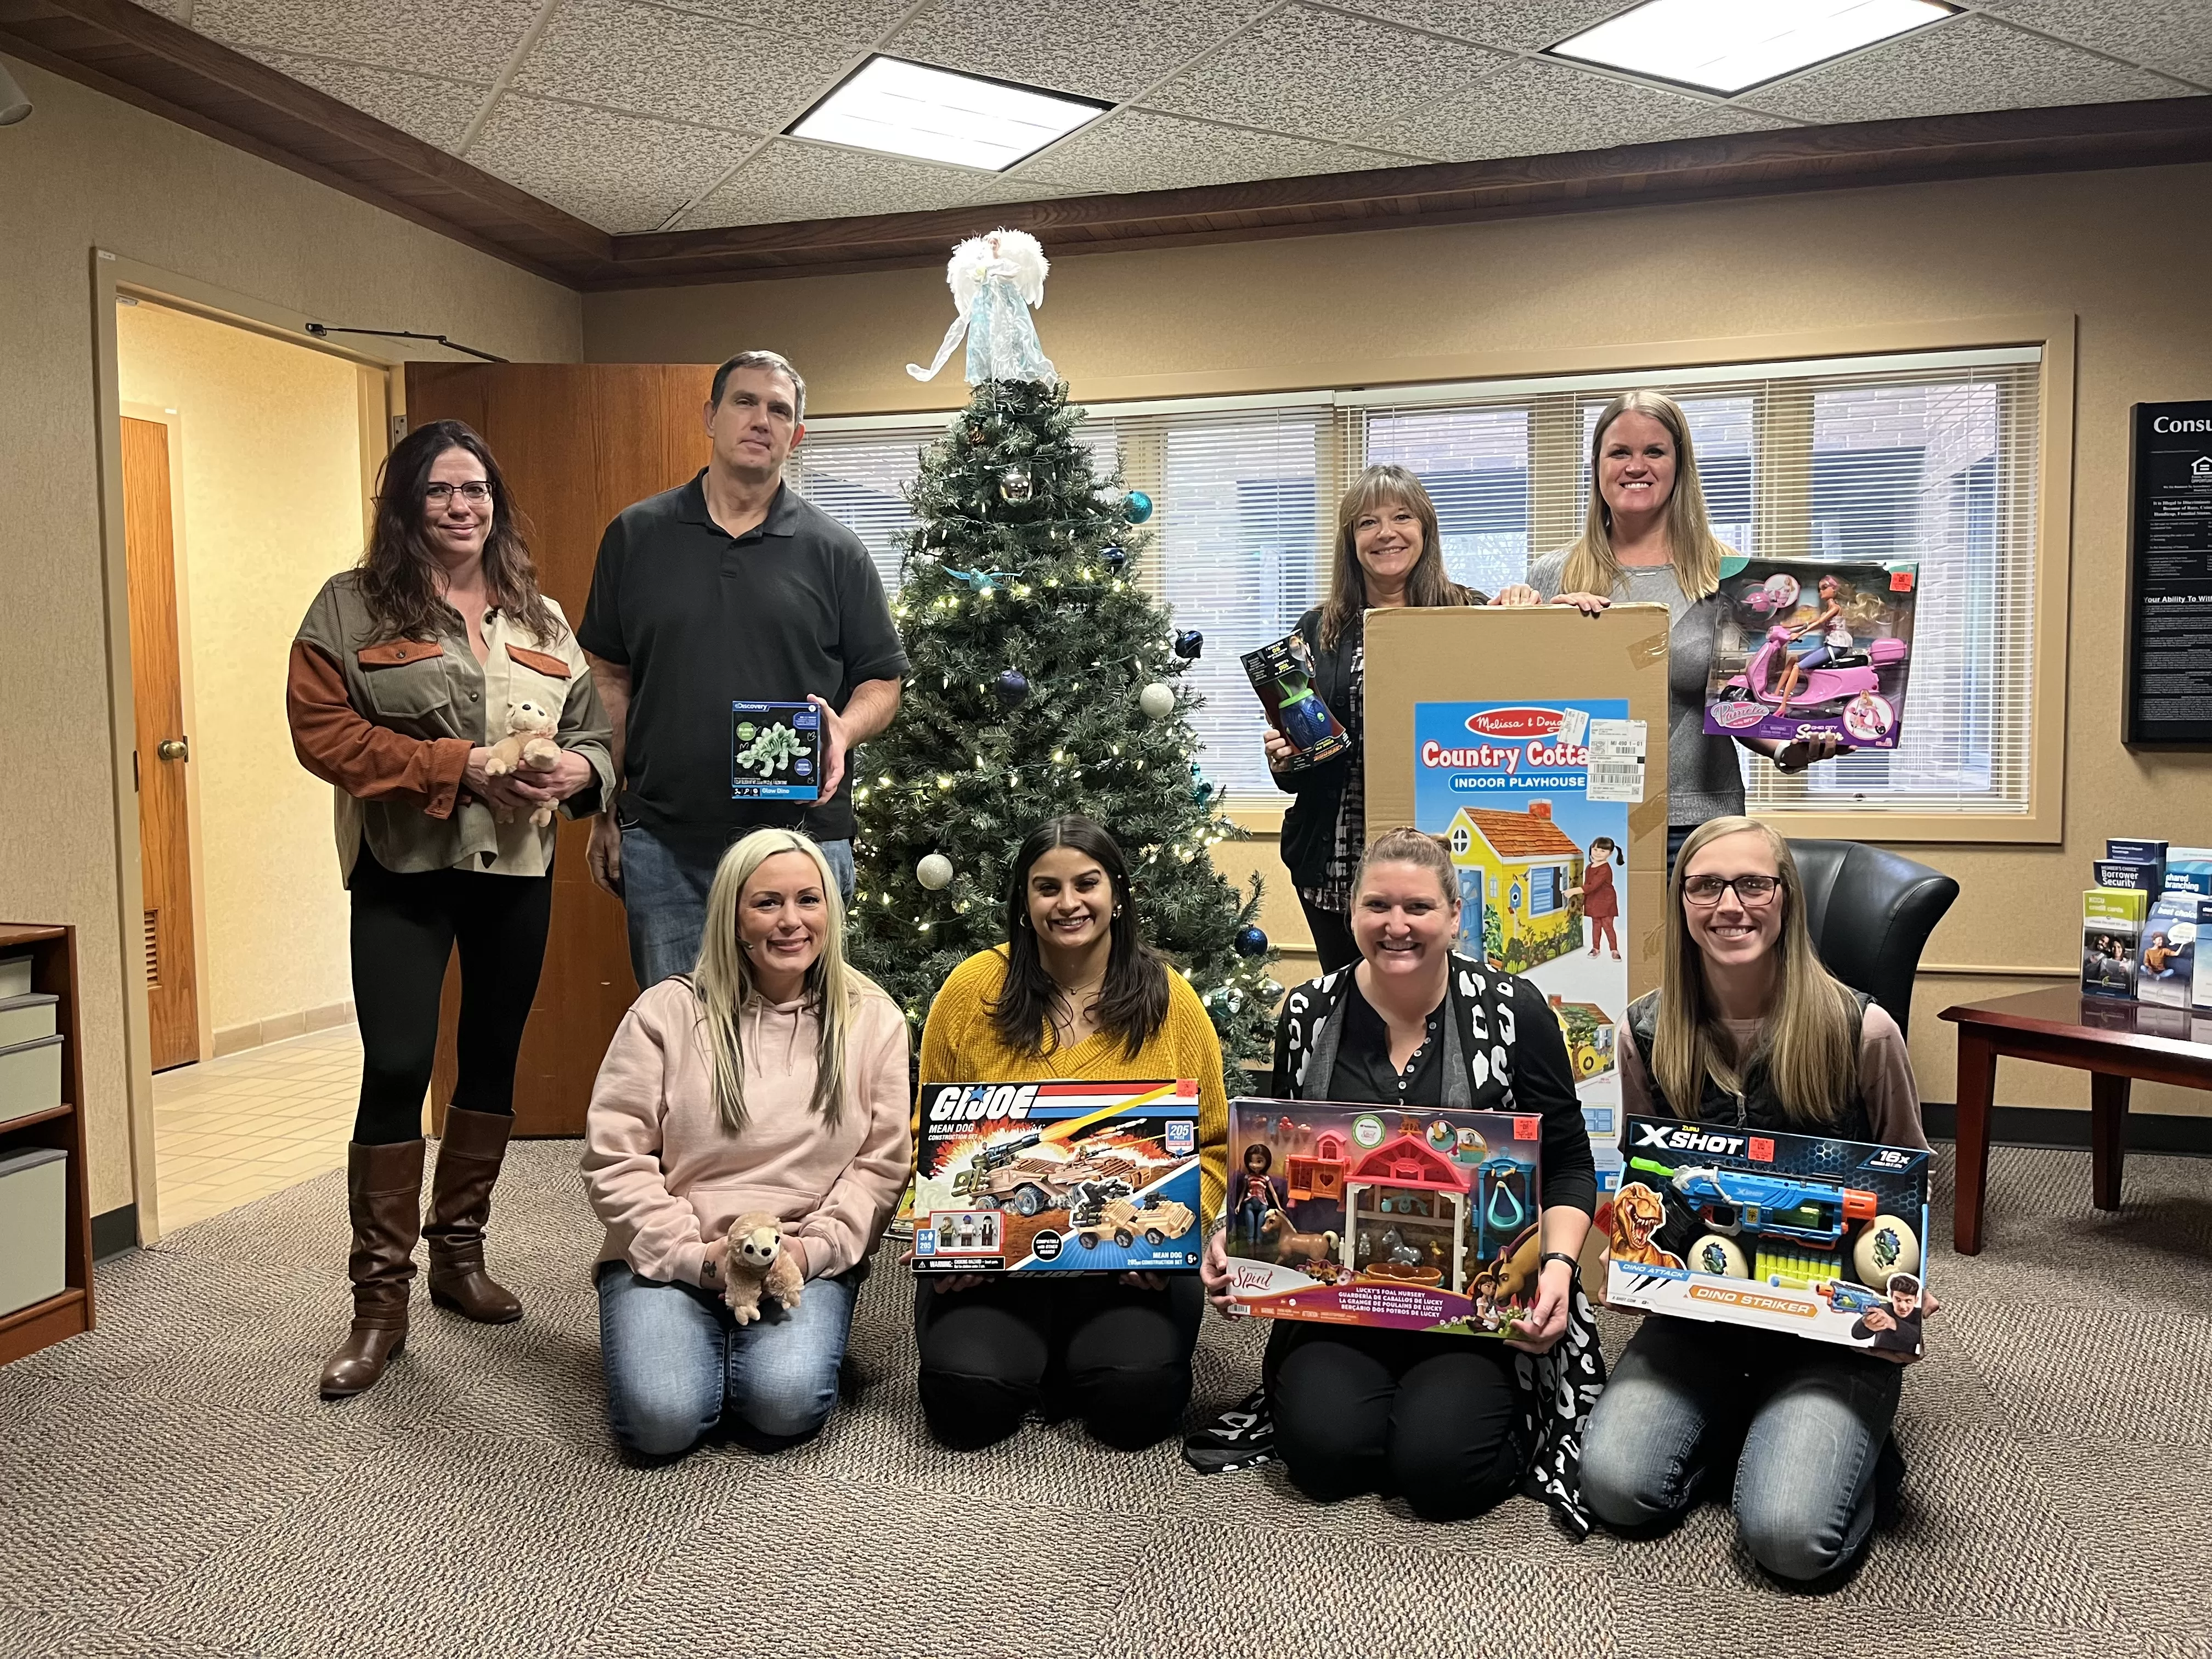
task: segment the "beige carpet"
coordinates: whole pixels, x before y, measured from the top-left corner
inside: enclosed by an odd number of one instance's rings
[[[501,1190],[494,1259],[529,1311],[520,1327],[477,1328],[417,1302],[416,1335],[381,1387],[349,1405],[323,1406],[309,1385],[343,1314],[342,1191],[333,1175],[203,1223],[100,1269],[101,1329],[0,1370],[0,1654],[222,1658],[283,1656],[1052,1656],[1078,1659],[1603,1656],[1844,1656],[2212,1655],[2203,1575],[2212,1541],[2212,1163],[2137,1158],[2121,1213],[2091,1210],[2086,1154],[2001,1151],[1993,1160],[1990,1249],[1972,1261],[1939,1249],[1931,1268],[1948,1308],[1929,1327],[1936,1352],[1909,1377],[1899,1432],[1911,1466],[1905,1518],[1849,1589],[1822,1600],[1773,1590],[1735,1552],[1727,1514],[1708,1507],[1665,1541],[1567,1543],[1526,1499],[1476,1522],[1437,1528],[1374,1499],[1322,1510],[1297,1499],[1274,1469],[1201,1480],[1167,1446],[1133,1458],[1039,1427],[980,1455],[942,1453],[920,1431],[904,1273],[886,1263],[867,1287],[852,1346],[866,1385],[810,1447],[769,1460],[726,1446],[649,1473],[620,1466],[605,1435],[588,1263],[596,1243],[568,1142],[518,1146]],[[1194,1413],[1212,1413],[1249,1385],[1259,1332],[1207,1322]]]

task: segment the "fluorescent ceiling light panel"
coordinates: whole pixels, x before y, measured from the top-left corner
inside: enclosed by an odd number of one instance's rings
[[[1960,9],[1942,0],[1647,0],[1644,3],[1550,48],[1551,55],[1595,64],[1649,77],[1729,94],[1947,18]]]
[[[1002,171],[1102,115],[1109,106],[884,56],[875,56],[787,130],[790,136],[986,170]]]

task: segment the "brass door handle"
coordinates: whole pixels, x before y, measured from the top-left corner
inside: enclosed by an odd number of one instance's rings
[[[157,757],[163,761],[189,761],[188,738],[178,738],[161,741],[157,747]]]

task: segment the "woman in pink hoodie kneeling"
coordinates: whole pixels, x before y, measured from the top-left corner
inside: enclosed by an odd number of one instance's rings
[[[680,1456],[722,1425],[759,1449],[775,1449],[816,1432],[833,1407],[858,1284],[910,1174],[908,1030],[899,1009],[878,987],[844,963],[841,892],[815,843],[787,830],[758,830],[726,853],[714,878],[696,969],[647,988],[623,1019],[599,1070],[589,1109],[583,1168],[591,1200],[608,1231],[596,1275],[611,1422],[623,1451],[640,1461]],[[794,1307],[763,1295],[758,1321],[739,1324],[724,1297],[726,1238],[734,1220],[753,1212],[777,1219],[782,1251],[804,1279]]]

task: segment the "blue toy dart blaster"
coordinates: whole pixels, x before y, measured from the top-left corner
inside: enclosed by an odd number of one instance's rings
[[[1732,1236],[1746,1231],[1833,1247],[1851,1223],[1875,1218],[1879,1200],[1874,1193],[1821,1182],[1703,1166],[1671,1168],[1647,1159],[1633,1158],[1629,1167],[1665,1179],[1714,1231]]]
[[[1859,1316],[1889,1305],[1888,1297],[1882,1293],[1856,1285],[1838,1280],[1821,1280],[1813,1286],[1814,1294],[1825,1299],[1832,1311]]]

